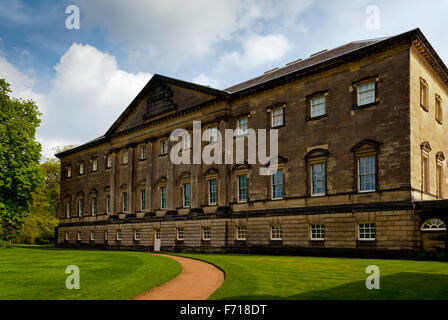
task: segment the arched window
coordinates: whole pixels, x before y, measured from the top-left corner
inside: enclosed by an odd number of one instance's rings
[[[446,231],[446,225],[442,220],[438,219],[430,219],[423,223],[423,224],[421,228],[422,231]]]

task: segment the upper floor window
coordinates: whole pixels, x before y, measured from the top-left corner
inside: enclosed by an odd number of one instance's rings
[[[97,197],[93,197],[91,201],[92,201],[91,213],[94,217],[97,213]]]
[[[106,213],[109,214],[110,214],[111,210],[111,202],[110,200],[111,198],[109,194],[107,195],[106,196]]]
[[[128,196],[127,192],[123,192],[122,195],[123,212],[124,213],[126,213],[128,209]]]
[[[272,127],[276,127],[283,126],[284,124],[284,108],[282,107],[277,107],[273,109],[271,113],[271,125]]]
[[[160,154],[163,155],[167,154],[168,152],[168,141],[167,139],[164,139],[160,140]]]
[[[182,145],[184,150],[187,150],[191,148],[191,137],[190,133],[186,133],[182,135]]]
[[[128,150],[127,150],[123,152],[122,160],[123,164],[128,164]]]
[[[443,116],[442,101],[441,97],[438,95],[436,95],[435,100],[435,109],[436,113],[435,118],[436,116],[436,121],[441,124],[443,123]]]
[[[357,87],[357,105],[360,106],[368,105],[374,103],[376,100],[376,84],[375,80],[371,80],[364,82],[360,83]]]
[[[140,159],[143,160],[147,159],[147,147],[148,146],[144,145],[140,147]]]
[[[68,167],[67,165],[67,176],[69,179],[72,175],[72,169],[70,164]]]
[[[84,162],[80,162],[79,165],[79,175],[83,175],[84,173]]]
[[[323,163],[319,163],[311,164],[311,195],[314,196],[322,196],[326,194],[326,162],[321,162]]]
[[[237,131],[239,135],[244,135],[248,133],[248,117],[246,117],[238,119],[237,126]]]
[[[209,205],[216,205],[217,203],[217,181],[216,179],[212,179],[208,181],[209,191]]]
[[[167,207],[167,187],[165,186],[161,187],[160,186],[161,203],[161,209],[166,209]]]
[[[279,199],[283,199],[284,194],[284,190],[283,179],[284,178],[283,173],[283,169],[278,169],[272,176],[272,199],[275,200]]]
[[[183,193],[183,207],[186,208],[190,207],[190,200],[191,192],[190,183],[185,183],[182,185]]]
[[[238,202],[247,202],[248,198],[248,178],[246,174],[242,175],[238,175]]]
[[[82,217],[83,213],[83,199],[78,199],[78,216],[81,217]]]
[[[69,201],[67,201],[66,206],[66,218],[70,218],[71,214],[71,202]]]
[[[320,94],[315,96],[310,99],[310,118],[315,118],[320,117],[326,115],[326,95],[324,94]]]
[[[212,126],[208,128],[209,139],[209,143],[213,143],[218,141],[218,127],[216,126]]]
[[[107,157],[106,155],[106,167],[107,169],[111,168],[112,162],[112,158],[109,154]]]
[[[92,162],[92,171],[97,171],[98,169],[98,159],[93,159]]]
[[[429,87],[426,81],[422,78],[420,80],[420,104],[422,108],[426,111],[430,110],[429,109],[428,103]]]
[[[359,192],[370,192],[376,190],[376,166],[375,164],[376,160],[375,156],[370,156],[366,157],[360,157],[358,160],[358,166],[359,188]]]
[[[429,159],[429,155],[432,149],[431,148],[430,144],[427,142],[423,142],[421,145],[421,180],[422,192],[430,193],[430,176]]]
[[[146,191],[147,190],[144,189],[140,190],[141,206],[141,211],[145,211],[146,209]]]
[[[445,157],[443,153],[439,151],[436,155],[436,193],[437,197],[442,198],[443,198],[444,194],[444,187],[445,183],[444,178],[444,163]]]

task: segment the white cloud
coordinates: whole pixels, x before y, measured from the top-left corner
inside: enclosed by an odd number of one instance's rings
[[[114,56],[100,51],[94,47],[75,43],[66,52],[55,67],[56,74],[51,83],[49,94],[38,94],[33,91],[35,79],[23,73],[13,66],[4,58],[0,56],[0,71],[12,85],[14,96],[34,99],[43,115],[41,125],[38,129],[38,140],[43,144],[43,155],[48,158],[53,156],[55,147],[70,144],[80,144],[96,138],[104,133],[150,79],[151,75],[147,73],[129,73],[120,69]]]
[[[315,0],[231,0],[221,1],[199,0],[180,2],[176,0],[152,1],[126,1],[118,0],[102,1],[78,0],[83,21],[80,28],[100,28],[107,31],[109,39],[118,44],[123,44],[129,56],[129,60],[135,64],[147,64],[151,58],[156,59],[159,65],[166,64],[173,69],[192,58],[200,58],[213,52],[214,46],[220,42],[232,40],[238,37],[240,33],[251,33],[258,32],[263,21],[272,21],[276,19],[276,23],[291,25],[300,13],[310,5]]]
[[[291,44],[283,34],[276,34],[263,36],[254,34],[246,38],[241,39],[242,52],[234,51],[225,54],[221,57],[217,68],[221,72],[225,72],[236,67],[238,69],[247,71],[262,66],[272,63],[284,57],[287,52],[291,49]]]
[[[220,81],[212,78],[205,74],[205,73],[201,73],[192,79],[192,82],[198,84],[212,87],[213,88],[220,88],[221,86]]]

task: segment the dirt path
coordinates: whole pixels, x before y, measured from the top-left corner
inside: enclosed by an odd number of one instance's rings
[[[134,300],[205,300],[215,291],[221,286],[224,281],[224,274],[221,270],[210,264],[205,262],[187,258],[162,254],[156,254],[158,255],[170,258],[179,262],[183,268],[180,274],[173,279],[134,298]]]

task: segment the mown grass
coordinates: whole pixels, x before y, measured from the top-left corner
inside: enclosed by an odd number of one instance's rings
[[[210,262],[223,269],[226,273],[226,279],[223,285],[209,299],[287,299],[291,300],[302,299],[435,299],[448,299],[448,263],[442,262],[361,259],[331,258],[263,256],[228,255],[212,254],[182,254],[182,256],[190,257]],[[365,284],[367,276],[365,267],[376,264],[380,270],[380,290],[368,290]]]
[[[180,264],[173,260],[168,258],[137,252],[100,251],[86,250],[61,250],[48,247],[29,246],[25,247],[0,247],[0,299],[50,300],[85,299],[130,299],[145,291],[161,284],[175,277],[181,270]],[[68,290],[65,285],[66,279],[69,275],[65,273],[68,265],[75,265],[79,267],[80,273],[80,290]]]

